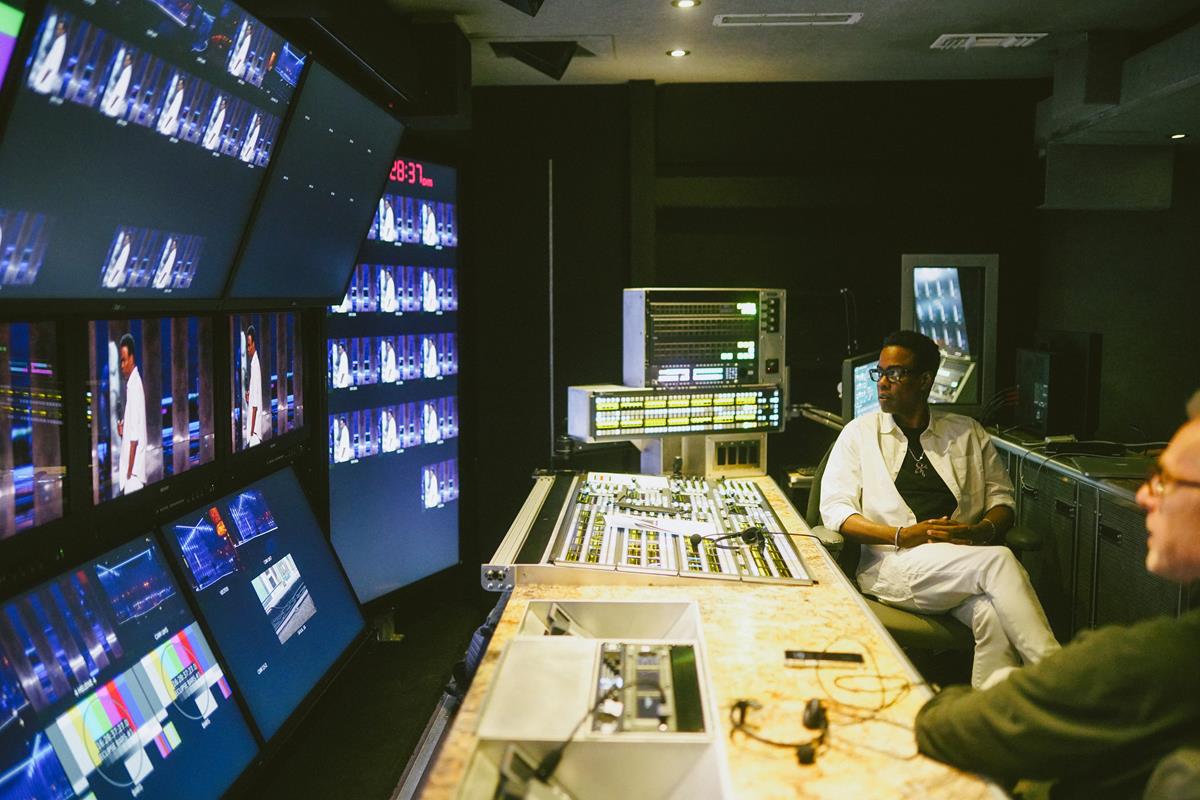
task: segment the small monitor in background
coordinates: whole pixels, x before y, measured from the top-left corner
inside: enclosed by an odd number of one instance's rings
[[[287,468],[232,494],[201,507],[164,526],[164,535],[220,651],[226,656],[231,673],[243,693],[252,718],[265,738],[270,740],[363,629],[363,618],[292,469]]]
[[[230,290],[231,298],[319,298],[331,303],[341,296],[365,233],[372,221],[379,194],[403,132],[403,124],[319,64],[311,64],[267,182]]]
[[[235,4],[153,1],[123,4],[85,0],[55,0],[24,24],[32,29],[30,53],[24,64],[10,64],[7,80],[18,89],[0,141],[0,285],[6,297],[126,300],[131,298],[214,299],[221,295],[257,194],[275,150],[283,119],[303,62],[280,36]],[[12,16],[0,2],[0,53]]]
[[[230,316],[230,331],[232,347],[231,372],[232,405],[231,416],[233,450],[241,451],[300,428],[304,422],[304,402],[302,372],[302,339],[299,316],[292,313],[249,313]]]
[[[0,323],[0,379],[6,392],[0,399],[0,470],[0,540],[59,518],[63,515],[65,466],[62,436],[64,415],[61,380],[57,363],[57,325],[51,322]]]
[[[955,406],[956,413],[982,414],[994,388],[998,256],[989,254],[947,255],[902,255],[901,327],[918,331],[937,342],[942,358],[929,398],[930,403]]]
[[[859,416],[879,410],[878,385],[870,378],[869,371],[878,366],[879,351],[873,351],[843,360],[842,371],[842,418],[845,423]]]
[[[91,421],[91,463],[94,504],[137,492],[151,484],[213,460],[214,450],[212,322],[207,316],[89,321],[88,325],[88,410]]]
[[[0,613],[0,768],[0,796],[7,798],[129,797],[204,800],[219,798],[257,755],[257,746],[222,665],[202,631],[152,536],[140,537],[4,603]]]

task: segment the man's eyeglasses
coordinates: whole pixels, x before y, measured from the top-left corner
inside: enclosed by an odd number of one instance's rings
[[[894,366],[885,369],[873,368],[869,370],[868,375],[872,381],[878,383],[885,374],[891,383],[901,382],[910,375],[915,374],[916,371],[910,368],[901,366]]]
[[[1200,481],[1193,481],[1177,478],[1165,470],[1161,464],[1155,464],[1146,478],[1145,483],[1152,495],[1159,497],[1165,495],[1170,487],[1177,486],[1200,489]]]

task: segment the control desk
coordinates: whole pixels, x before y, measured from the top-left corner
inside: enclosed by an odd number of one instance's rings
[[[470,688],[422,784],[424,798],[463,798],[516,792],[563,742],[571,741],[539,796],[576,797],[885,797],[958,798],[1004,797],[991,783],[917,755],[911,722],[932,693],[809,529],[773,481],[767,476],[719,483],[690,479],[593,473],[537,476],[533,491],[480,578],[511,595]],[[785,649],[860,653],[863,664],[805,663],[785,660]],[[814,764],[797,763],[797,751],[756,741],[736,726],[740,713],[749,731],[776,742],[816,741]],[[822,738],[801,723],[813,698],[824,704],[829,724]],[[709,565],[708,543],[726,546]],[[746,528],[766,530],[743,539]],[[687,547],[699,535],[696,553]]]

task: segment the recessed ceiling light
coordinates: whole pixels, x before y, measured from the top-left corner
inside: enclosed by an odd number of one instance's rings
[[[669,51],[665,54],[674,58],[679,58],[684,57],[690,54],[690,51],[685,49],[678,48]]]
[[[677,8],[684,9],[694,8],[701,4],[701,0],[672,0],[672,5]]]
[[[1169,135],[1171,139],[1176,140],[1186,138],[1187,134],[1185,133],[1177,133]]]

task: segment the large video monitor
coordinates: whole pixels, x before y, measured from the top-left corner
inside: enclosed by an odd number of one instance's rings
[[[998,277],[998,255],[902,255],[901,327],[922,332],[937,343],[941,352],[941,362],[930,396],[930,402],[953,406],[956,412],[979,415],[994,391]]]
[[[251,716],[265,739],[273,736],[359,634],[364,624],[359,609],[310,508],[294,472],[289,467],[165,525],[164,534],[222,654],[246,700]]]
[[[143,536],[5,603],[0,610],[0,798],[120,798],[202,800],[220,797],[257,755],[257,745],[220,663],[202,632],[152,536]]]
[[[332,540],[360,601],[366,602],[455,564],[459,557],[458,391],[459,349],[457,340],[459,297],[456,173],[452,168],[399,158],[390,167],[389,181],[376,205],[375,215],[341,303],[330,308],[326,326],[329,469]]]
[[[132,298],[214,298],[220,296],[305,59],[290,44],[232,2],[50,0],[36,23],[28,59],[20,66],[19,87],[0,145],[0,213],[11,219],[19,249],[0,256],[0,296],[122,300]]]
[[[340,297],[373,214],[382,187],[403,132],[403,124],[319,64],[312,63],[271,171],[232,284],[230,298],[317,298],[330,303]]]
[[[54,322],[0,323],[0,476],[0,540],[58,518],[63,514],[65,467],[63,441],[63,406],[62,385],[58,365],[57,332]]]
[[[231,416],[233,449],[238,452],[300,428],[304,422],[304,411],[302,339],[299,316],[291,313],[248,313],[230,317],[230,332],[233,351],[231,362],[231,387],[232,393]]]
[[[859,416],[879,410],[878,384],[870,378],[869,372],[878,366],[879,352],[874,351],[849,358],[843,360],[841,385],[842,407],[842,418],[845,423]]]
[[[88,325],[89,378],[87,396],[91,433],[90,443],[93,502],[98,503],[137,492],[147,486],[214,459],[214,435],[212,367],[212,320],[206,316],[91,321]]]

